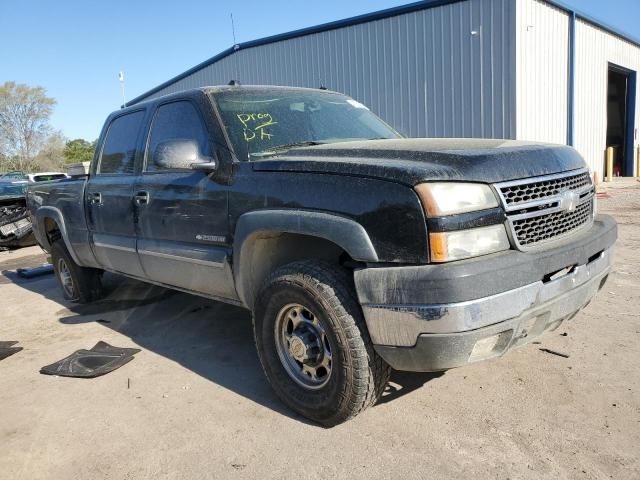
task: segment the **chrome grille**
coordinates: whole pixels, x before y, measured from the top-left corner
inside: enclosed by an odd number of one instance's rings
[[[579,205],[573,212],[557,212],[513,221],[513,230],[519,244],[525,247],[540,242],[547,241],[559,236],[562,236],[588,223],[591,217],[593,209],[593,198]]]
[[[501,183],[494,185],[507,215],[507,223],[510,230],[510,236],[515,247],[521,250],[528,250],[545,243],[557,240],[571,234],[592,223],[594,206],[594,189],[588,171],[581,170],[566,173]]]
[[[551,178],[544,180],[517,184],[506,186],[501,189],[501,193],[507,205],[515,205],[554,196],[564,191],[571,190],[577,190],[591,185],[591,179],[587,171],[562,178]]]

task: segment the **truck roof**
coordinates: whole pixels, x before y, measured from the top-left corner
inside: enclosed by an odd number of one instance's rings
[[[206,86],[182,90],[181,91],[172,93],[130,105],[112,113],[120,113],[124,110],[133,109],[148,105],[155,102],[177,96],[200,91],[206,94],[213,94],[230,91],[263,91],[267,90],[282,91],[302,92],[306,91],[311,92],[316,92],[319,90],[326,93],[341,95],[341,93],[322,88],[320,89],[304,87],[283,86],[275,85],[234,85],[220,85]]]

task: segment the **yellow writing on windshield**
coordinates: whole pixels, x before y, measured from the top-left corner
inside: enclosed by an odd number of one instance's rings
[[[238,119],[243,125],[243,134],[245,141],[249,142],[257,139],[269,141],[274,135],[268,131],[271,126],[277,124],[269,113],[241,113],[236,114]]]

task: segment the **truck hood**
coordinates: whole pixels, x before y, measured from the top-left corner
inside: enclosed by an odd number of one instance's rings
[[[535,143],[509,140],[477,139],[419,139],[400,139],[353,141],[290,149],[282,154],[253,162],[253,170],[260,171],[310,172],[372,177],[398,182],[412,186],[424,181],[441,180],[467,181],[492,183],[545,175],[586,167],[584,160],[573,148],[561,145]]]

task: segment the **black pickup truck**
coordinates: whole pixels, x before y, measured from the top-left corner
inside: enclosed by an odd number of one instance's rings
[[[611,217],[595,214],[595,190],[583,158],[571,147],[502,140],[458,139],[405,139],[356,100],[327,90],[234,85],[184,91],[116,111],[106,120],[88,178],[29,185],[27,199],[37,240],[50,253],[64,295],[69,301],[88,302],[99,298],[103,270],[245,307],[253,312],[255,340],[265,374],[281,399],[301,414],[327,426],[341,423],[374,403],[382,393],[392,368],[409,371],[439,371],[502,355],[571,319],[605,283],[611,268],[617,226]]]

